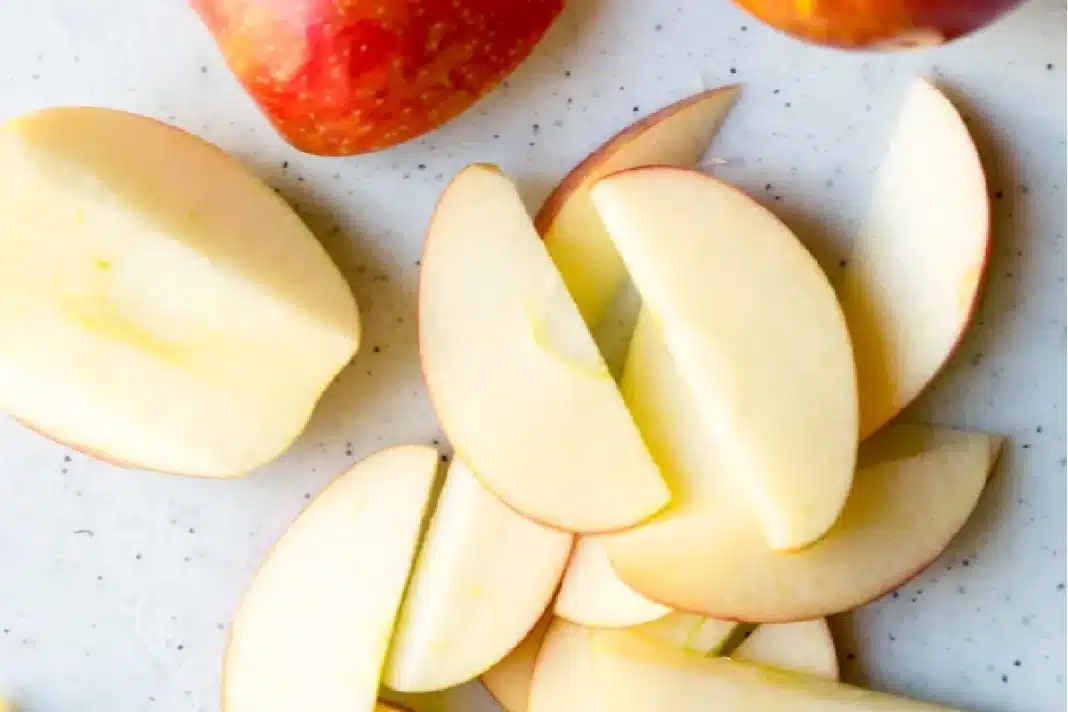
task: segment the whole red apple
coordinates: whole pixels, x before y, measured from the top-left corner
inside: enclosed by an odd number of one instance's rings
[[[350,155],[381,149],[424,134],[459,114],[510,74],[529,54],[562,9],[564,0],[189,0],[215,38],[233,72],[286,140],[304,152],[325,155]]]
[[[738,4],[768,24],[794,36],[819,44],[856,49],[899,49],[939,44],[961,37],[991,22],[1018,4],[1022,0],[735,0]]]

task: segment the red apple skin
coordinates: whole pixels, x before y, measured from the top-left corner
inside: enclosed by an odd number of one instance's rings
[[[563,8],[563,0],[267,0],[189,0],[213,35],[232,71],[281,134],[291,145],[307,153],[333,156],[365,153],[389,147],[426,133],[461,113],[508,76],[531,52]]]
[[[769,25],[798,38],[818,44],[851,49],[902,49],[937,45],[966,35],[990,23],[1019,4],[1020,0],[736,0],[737,4]]]

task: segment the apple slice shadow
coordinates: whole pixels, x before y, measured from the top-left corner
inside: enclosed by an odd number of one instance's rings
[[[416,318],[417,275],[398,280],[397,271],[351,226],[361,224],[360,216],[340,215],[332,205],[309,190],[305,183],[287,177],[280,181],[276,177],[271,183],[300,216],[318,239],[339,269],[354,295],[360,312],[362,332],[360,347],[352,361],[344,368],[325,391],[295,448],[307,448],[309,443],[338,441],[345,434],[374,428],[382,409],[382,404],[404,384],[421,382]]]

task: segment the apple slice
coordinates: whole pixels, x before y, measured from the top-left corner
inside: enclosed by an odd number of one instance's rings
[[[656,621],[631,628],[633,633],[655,639],[702,654],[718,654],[737,627],[735,623],[679,612],[672,612],[668,616]]]
[[[729,185],[700,172],[666,167],[646,167],[615,174],[596,182],[590,193],[647,306],[659,321],[665,340],[686,382],[693,390],[712,443],[731,464],[755,508],[770,546],[777,550],[796,550],[818,539],[831,527],[841,510],[852,481],[857,442],[857,394],[849,334],[833,289],[814,259],[784,225],[763,207]]]
[[[546,614],[515,649],[493,667],[482,675],[480,680],[490,694],[506,712],[525,712],[530,695],[531,683],[538,655],[542,647],[542,643],[553,619],[552,614]]]
[[[94,456],[125,466],[197,476],[239,476],[275,458],[299,436],[322,392],[356,352],[360,331],[356,305],[343,277],[308,228],[274,191],[223,152],[194,136],[142,116],[99,108],[51,108],[7,122],[0,132],[0,318],[0,408],[33,429]]]
[[[939,556],[973,511],[1000,449],[1001,437],[926,426],[898,425],[883,430],[861,448],[860,465],[843,514],[824,538],[800,552],[778,553],[769,550],[756,517],[730,496],[730,475],[709,470],[695,474],[706,481],[728,480],[722,492],[679,499],[679,504],[647,524],[603,539],[614,568],[623,581],[648,597],[672,607],[720,619],[760,622],[786,622],[811,619],[850,609],[874,599],[908,580]],[[654,451],[666,445],[650,440]]]
[[[341,476],[310,505],[272,549],[247,592],[233,623],[224,669],[223,708],[226,712],[291,712],[304,709],[319,712],[367,712],[374,709],[382,669],[436,477],[439,456],[434,449],[418,446],[402,446],[375,453]]]
[[[599,684],[590,636],[593,629],[573,624],[563,619],[555,619],[550,626],[538,655],[531,683],[527,712],[614,712],[604,691]]]
[[[820,676],[835,680],[840,676],[835,645],[826,619],[821,619],[782,624],[767,624],[758,626],[730,655],[735,660]]]
[[[862,689],[815,676],[767,668],[724,658],[703,656],[626,632],[602,629],[590,631],[592,654],[600,688],[609,699],[606,708],[614,712],[648,712],[652,710],[671,710],[675,712],[704,712],[712,706],[723,712],[751,712],[755,710],[789,710],[793,712],[948,712],[950,708]]]
[[[909,91],[880,170],[868,218],[855,241],[853,252],[839,280],[838,292],[851,332],[856,358],[860,400],[860,437],[871,435],[916,398],[941,369],[959,343],[975,311],[990,246],[989,202],[984,172],[967,127],[950,101],[928,82],[918,78]]]
[[[415,566],[390,648],[382,682],[399,692],[428,692],[456,686],[479,676],[508,654],[532,628],[552,600],[568,560],[574,536],[541,525],[518,514],[485,489],[461,460],[453,459]]]
[[[424,253],[419,310],[422,365],[429,392],[443,426],[457,452],[484,485],[511,507],[534,520],[571,532],[615,531],[642,521],[664,507],[670,496],[602,358],[532,224],[513,184],[492,166],[476,165],[464,169],[444,191],[431,222]]]
[[[594,627],[629,627],[658,620],[671,613],[671,609],[649,600],[620,581],[613,569],[603,545],[597,536],[584,536],[578,538],[554,605],[555,614],[573,623]]]
[[[586,322],[592,327],[598,323],[612,299],[626,278],[626,270],[589,197],[589,188],[600,178],[620,170],[654,164],[692,167],[700,160],[738,96],[740,86],[728,86],[702,92],[672,104],[630,126],[602,145],[570,172],[549,197],[536,217],[535,224],[544,237],[546,246]]]

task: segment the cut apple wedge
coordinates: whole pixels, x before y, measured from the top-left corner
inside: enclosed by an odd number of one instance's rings
[[[427,692],[453,687],[476,678],[506,656],[526,636],[549,605],[558,586],[571,551],[574,535],[541,525],[517,513],[487,491],[459,459],[453,459],[416,563],[393,638],[382,682],[399,692]]]
[[[271,551],[245,595],[232,626],[224,669],[223,708],[226,712],[292,712],[299,709],[320,712],[366,712],[374,709],[382,668],[436,478],[439,454],[428,447],[404,446],[382,451],[363,460],[329,486],[301,515]]]
[[[533,680],[527,679],[530,705],[503,705],[507,712],[619,712],[612,690],[606,688],[600,675],[599,658],[595,654],[596,630],[557,619],[549,627],[534,667]],[[824,636],[826,625],[820,631],[818,621],[786,626],[760,626],[757,631],[768,629],[785,629],[758,636],[756,632],[749,638],[758,641],[743,655],[756,664],[771,668],[785,660],[796,666],[830,677],[837,675],[837,669],[830,670],[826,661],[826,644],[830,644],[833,659],[833,642]],[[651,640],[655,646],[663,645],[701,655],[716,653],[723,641],[713,646],[680,645],[681,638],[657,636],[650,638],[644,634],[646,625],[618,633]],[[650,710],[674,710],[671,705],[646,708]],[[719,630],[731,633],[721,622]],[[516,680],[516,689],[523,689]]]
[[[647,524],[603,539],[614,567],[621,579],[647,597],[674,608],[721,619],[754,622],[784,622],[813,619],[857,607],[902,584],[935,560],[965,523],[975,507],[1000,449],[1001,437],[927,426],[896,425],[885,429],[862,446],[858,472],[842,515],[823,539],[800,552],[778,553],[768,549],[757,519],[730,494],[730,476],[709,470],[697,474],[705,481],[728,480],[723,492],[679,499],[679,504]],[[651,442],[655,450],[671,446],[668,441]],[[653,435],[672,434],[667,426]],[[678,420],[673,424],[681,429],[688,425]]]
[[[98,108],[54,108],[17,119],[0,126],[0,248],[0,408],[33,429],[91,455],[121,465],[188,475],[222,477],[242,475],[280,455],[302,432],[320,395],[356,351],[360,331],[356,304],[344,279],[309,229],[273,190],[217,148],[183,131],[138,115]]]
[[[535,220],[538,231],[544,236],[546,246],[587,323],[592,327],[599,322],[612,299],[626,279],[626,270],[589,197],[589,188],[600,178],[620,170],[653,164],[692,167],[700,160],[738,96],[740,86],[729,86],[702,92],[670,105],[628,127],[601,146],[575,168],[557,187],[540,210]]]
[[[525,516],[548,525],[575,532],[613,531],[636,524],[664,507],[670,495],[581,316],[532,225],[513,184],[492,166],[476,165],[464,169],[445,190],[432,219],[424,253],[419,306],[421,353],[425,380],[440,421],[459,455],[488,489]]]
[[[758,626],[730,655],[731,659],[787,670],[820,676],[835,680],[840,676],[835,644],[826,619],[820,619],[781,624],[767,624]]]
[[[649,167],[624,171],[599,180],[590,194],[644,301],[656,321],[686,383],[691,387],[708,430],[710,446],[720,449],[756,511],[770,547],[777,550],[796,550],[818,539],[831,527],[841,510],[852,481],[857,445],[857,393],[849,334],[834,291],[813,257],[774,215],[736,189],[700,172],[666,167]]]
[[[959,343],[975,310],[990,246],[989,201],[983,168],[967,127],[949,100],[927,81],[918,79],[909,91],[878,176],[870,211],[838,284],[838,293],[849,325],[856,355],[860,400],[860,430],[862,438],[875,432],[911,402],[930,383]]]
[[[636,634],[658,640],[702,654],[717,654],[727,642],[737,627],[736,623],[703,617],[698,615],[678,612],[673,612],[659,620],[630,628]]]
[[[554,605],[555,614],[573,623],[594,627],[629,627],[658,620],[671,613],[671,609],[649,600],[623,583],[614,572],[607,553],[597,536],[588,535],[578,538]]]
[[[542,643],[553,620],[552,614],[546,614],[515,649],[493,667],[482,675],[480,680],[490,694],[506,712],[525,712],[530,695],[531,683],[537,658],[542,647]]]
[[[588,632],[599,686],[608,698],[606,709],[616,712],[648,712],[652,710],[670,710],[674,712],[705,712],[711,708],[724,712],[752,712],[756,710],[789,710],[793,712],[948,712],[949,708],[853,687],[817,676],[779,670],[723,658],[703,656],[623,631],[596,630]]]

